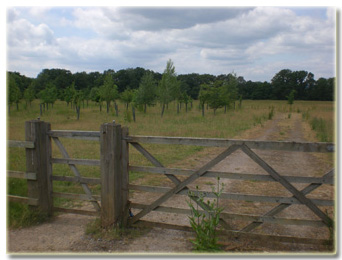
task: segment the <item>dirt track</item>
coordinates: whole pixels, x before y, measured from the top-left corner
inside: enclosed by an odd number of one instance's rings
[[[76,253],[87,252],[110,253],[119,252],[136,253],[140,252],[151,253],[191,253],[190,233],[172,230],[154,228],[143,236],[132,239],[125,239],[109,241],[95,240],[84,234],[85,224],[94,218],[68,214],[62,214],[43,224],[25,229],[13,230],[8,231],[8,252],[19,253],[63,252]],[[258,155],[266,161],[281,174],[290,174],[306,176],[321,176],[331,169],[331,165],[324,156],[319,157],[304,153],[293,153],[277,151],[257,151]],[[314,141],[314,135],[306,124],[302,123],[300,114],[293,113],[290,119],[285,114],[277,114],[274,120],[269,121],[262,127],[257,127],[247,131],[237,138],[246,139],[298,141]],[[260,245],[251,241],[231,241],[227,246],[227,251],[259,251],[266,252],[279,251],[292,252],[323,251],[327,248],[309,245],[276,244]],[[242,192],[252,194],[261,195],[267,190],[271,195],[290,196],[289,192],[285,191],[279,184],[271,184],[225,180],[225,192]],[[265,174],[260,167],[240,151],[237,151],[217,165],[212,169],[219,171]],[[273,225],[264,225],[255,232],[274,234],[291,235],[315,238],[326,238],[330,235],[326,228],[319,228],[290,226],[278,228]],[[224,205],[230,212],[250,214],[263,214],[275,205],[262,205],[258,202],[227,201]],[[215,156],[222,149],[212,148],[200,152],[192,158],[188,158],[182,162],[177,163],[174,167],[185,167],[191,165],[199,167]],[[174,214],[151,213],[144,219],[177,224],[188,225],[187,216],[180,217]],[[305,206],[292,206],[276,216],[317,219]],[[332,186],[324,185],[324,188],[320,188],[313,192],[313,196],[326,199],[332,199],[334,195]],[[142,192],[134,192],[132,200],[146,204],[153,201],[158,195],[148,195]],[[174,196],[173,200],[166,201],[165,206],[188,207],[183,196]],[[198,185],[209,190],[211,185],[215,183],[212,179],[204,178],[199,182],[192,184],[192,188]],[[228,222],[237,230],[247,224],[239,221]],[[162,186],[171,186],[171,182],[165,181]],[[295,185],[299,189],[305,186]],[[328,215],[332,215],[331,208]]]

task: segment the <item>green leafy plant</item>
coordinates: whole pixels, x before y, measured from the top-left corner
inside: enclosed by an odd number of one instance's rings
[[[223,210],[223,208],[219,206],[219,198],[223,192],[224,184],[220,185],[220,180],[218,177],[217,182],[216,192],[214,187],[212,185],[212,191],[215,197],[215,199],[211,201],[209,199],[206,204],[204,200],[206,193],[200,192],[198,186],[196,188],[196,192],[189,192],[188,195],[191,200],[188,203],[191,210],[191,216],[189,216],[190,224],[196,235],[195,239],[191,241],[194,245],[194,250],[202,252],[211,252],[220,251],[221,249],[218,243],[218,236],[217,232],[220,218],[220,214]],[[200,205],[207,210],[203,211],[199,210],[199,205]],[[191,202],[196,201],[196,206]]]

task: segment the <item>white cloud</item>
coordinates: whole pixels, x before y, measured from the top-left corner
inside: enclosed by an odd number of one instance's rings
[[[111,68],[116,70],[139,66],[162,72],[168,59],[173,59],[178,74],[195,72],[217,74],[228,73],[233,70],[247,79],[258,80],[270,80],[276,72],[274,69],[293,68],[299,64],[303,65],[303,70],[310,68],[314,74],[326,73],[326,77],[333,76],[334,70],[335,40],[335,17],[332,9],[327,9],[326,18],[304,15],[297,15],[294,9],[262,7],[246,9],[201,9],[175,8],[169,9],[94,7],[92,8],[76,8],[54,12],[54,9],[31,9],[26,13],[21,9],[10,8],[8,12],[7,25],[8,31],[8,69],[19,71],[33,69],[29,76],[34,76],[47,66],[53,67],[72,68],[76,71],[103,70]],[[36,13],[41,22],[29,17]],[[22,66],[30,61],[32,65],[27,69]],[[313,65],[314,57],[322,62]],[[207,10],[207,16],[203,15]]]

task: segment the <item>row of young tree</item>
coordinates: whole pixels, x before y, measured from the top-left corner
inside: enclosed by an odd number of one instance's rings
[[[72,74],[69,70],[57,69],[45,69],[34,79],[21,75],[17,72],[7,72],[8,92],[8,105],[16,103],[17,109],[21,99],[25,99],[27,107],[36,98],[40,99],[42,104],[48,108],[49,104],[53,105],[57,99],[62,100],[74,107],[79,114],[81,103],[93,101],[99,104],[100,111],[102,108],[102,103],[106,103],[106,109],[108,113],[111,102],[113,102],[116,113],[118,113],[116,101],[120,99],[125,103],[128,110],[129,104],[146,112],[148,107],[159,103],[161,107],[161,117],[170,102],[177,101],[177,113],[183,103],[187,110],[188,104],[192,104],[192,99],[199,99],[204,117],[204,106],[210,107],[215,111],[222,107],[226,108],[234,107],[238,99],[240,107],[242,99],[287,99],[291,92],[296,100],[333,100],[335,79],[331,78],[327,79],[321,78],[316,81],[313,74],[305,71],[293,71],[286,69],[279,71],[272,79],[270,83],[246,81],[241,76],[237,77],[234,73],[224,74],[217,76],[206,74],[191,74],[177,75],[173,62],[169,59],[163,74],[141,68],[121,70],[117,72],[113,70],[107,70],[102,73],[96,72],[87,73],[83,72]]]

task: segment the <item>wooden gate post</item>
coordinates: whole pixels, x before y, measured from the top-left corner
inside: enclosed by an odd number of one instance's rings
[[[36,180],[27,180],[28,190],[28,197],[38,199],[38,205],[37,207],[41,214],[45,214],[48,216],[52,215],[53,202],[52,195],[52,166],[50,161],[51,155],[51,141],[47,134],[51,129],[50,123],[38,120],[34,120],[25,122],[25,135],[26,141],[33,141],[36,146],[33,148],[26,148],[26,168],[27,172],[32,172],[36,173]]]
[[[100,154],[101,176],[101,223],[103,227],[108,227],[112,225],[122,224],[124,216],[127,200],[124,190],[128,188],[124,184],[127,179],[124,173],[124,163],[121,161],[127,156],[123,156],[122,133],[121,125],[118,125],[114,123],[108,123],[101,125],[100,134],[100,148],[101,156]]]

